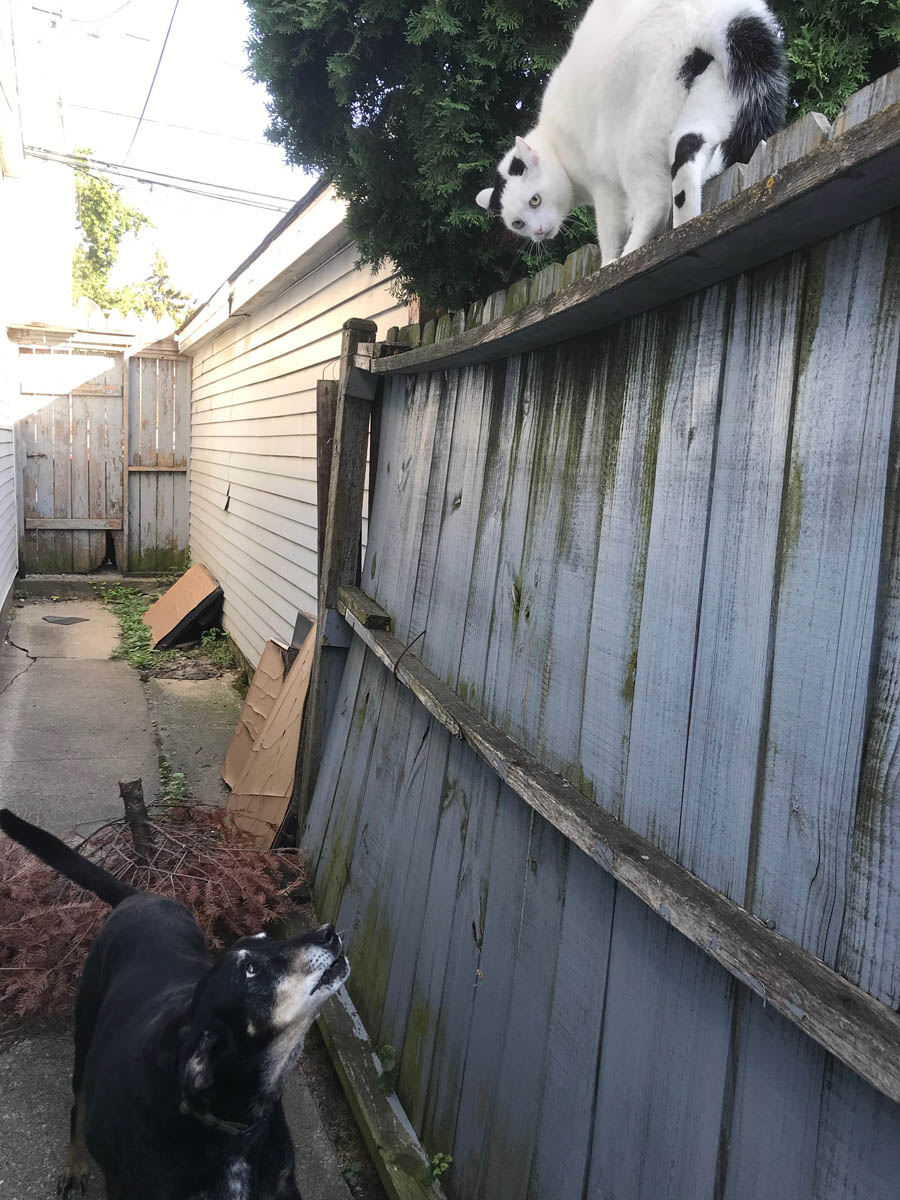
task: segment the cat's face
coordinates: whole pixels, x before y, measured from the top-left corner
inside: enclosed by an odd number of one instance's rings
[[[568,176],[553,156],[539,155],[522,137],[517,137],[515,145],[503,158],[498,167],[493,187],[484,189],[476,196],[476,202],[482,207],[498,213],[509,231],[539,244],[555,236],[573,206],[573,189]]]

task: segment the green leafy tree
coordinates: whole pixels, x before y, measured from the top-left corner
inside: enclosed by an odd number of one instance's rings
[[[791,76],[791,96],[795,112],[820,111],[832,119],[850,94],[897,66],[900,55],[900,3],[895,0],[774,0],[784,30]]]
[[[76,248],[73,257],[73,301],[85,296],[94,301],[106,312],[118,306],[118,294],[110,289],[109,276],[117,260],[121,241],[127,234],[136,234],[151,222],[145,215],[123,201],[120,189],[104,176],[88,168],[87,151],[75,151],[81,161],[75,172],[77,219],[83,242]]]
[[[272,121],[268,137],[285,148],[289,160],[328,175],[349,205],[348,223],[363,262],[375,268],[390,259],[399,267],[399,296],[419,295],[426,304],[455,307],[507,284],[537,265],[523,245],[474,205],[474,194],[489,182],[499,155],[534,122],[545,81],[566,48],[586,0],[551,0],[543,4],[506,0],[247,0],[251,15],[250,57],[253,75],[269,87]],[[817,108],[833,116],[849,93],[897,63],[898,0],[776,0],[775,7],[785,30],[794,77],[793,112]],[[551,251],[557,260],[592,235],[583,220],[568,238],[558,238]]]
[[[150,313],[159,320],[168,315],[180,324],[193,306],[193,301],[188,295],[178,290],[172,285],[166,260],[158,248],[155,253],[154,266],[146,279],[135,285],[129,285],[121,289],[116,306],[123,312]]]
[[[159,320],[167,314],[180,323],[194,302],[171,284],[166,260],[158,249],[155,254],[154,266],[145,280],[116,289],[110,288],[109,277],[118,259],[121,242],[128,235],[136,235],[152,224],[147,216],[123,201],[120,189],[104,175],[89,167],[87,150],[75,151],[80,161],[75,173],[77,223],[83,240],[73,253],[73,301],[84,296],[94,301],[107,313],[114,309],[125,315],[151,313]]]

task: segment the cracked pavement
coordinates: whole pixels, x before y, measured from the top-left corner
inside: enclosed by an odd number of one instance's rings
[[[147,796],[155,792],[158,766],[152,728],[140,678],[126,663],[109,659],[118,642],[118,625],[111,611],[95,600],[64,601],[35,600],[16,610],[8,638],[0,649],[0,803],[60,834],[74,827],[84,831],[120,814],[119,779],[143,777]],[[85,622],[66,626],[45,623],[44,615],[87,617]]]

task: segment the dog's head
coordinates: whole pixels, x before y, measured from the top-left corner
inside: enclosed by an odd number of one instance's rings
[[[219,1093],[275,1092],[288,1065],[302,1046],[303,1039],[324,1003],[341,985],[351,973],[340,938],[331,924],[288,940],[275,940],[262,934],[242,939],[228,950],[198,984],[193,1000],[189,1026],[184,1032],[180,1072],[181,1093],[190,1106],[212,1107]]]

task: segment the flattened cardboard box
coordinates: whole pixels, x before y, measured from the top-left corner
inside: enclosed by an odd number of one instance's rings
[[[246,765],[227,802],[227,808],[237,826],[251,834],[260,848],[270,848],[285,818],[293,789],[303,712],[312,667],[316,630],[314,624],[288,674],[265,723],[251,749]]]
[[[228,748],[222,772],[222,776],[229,788],[234,789],[246,766],[253,747],[270,715],[284,682],[284,658],[282,649],[275,641],[267,641],[243,705],[237,725]]]
[[[222,596],[222,590],[204,566],[197,564],[188,569],[164,594],[147,609],[142,618],[151,631],[151,647],[166,648],[175,645],[179,637],[197,617]]]

